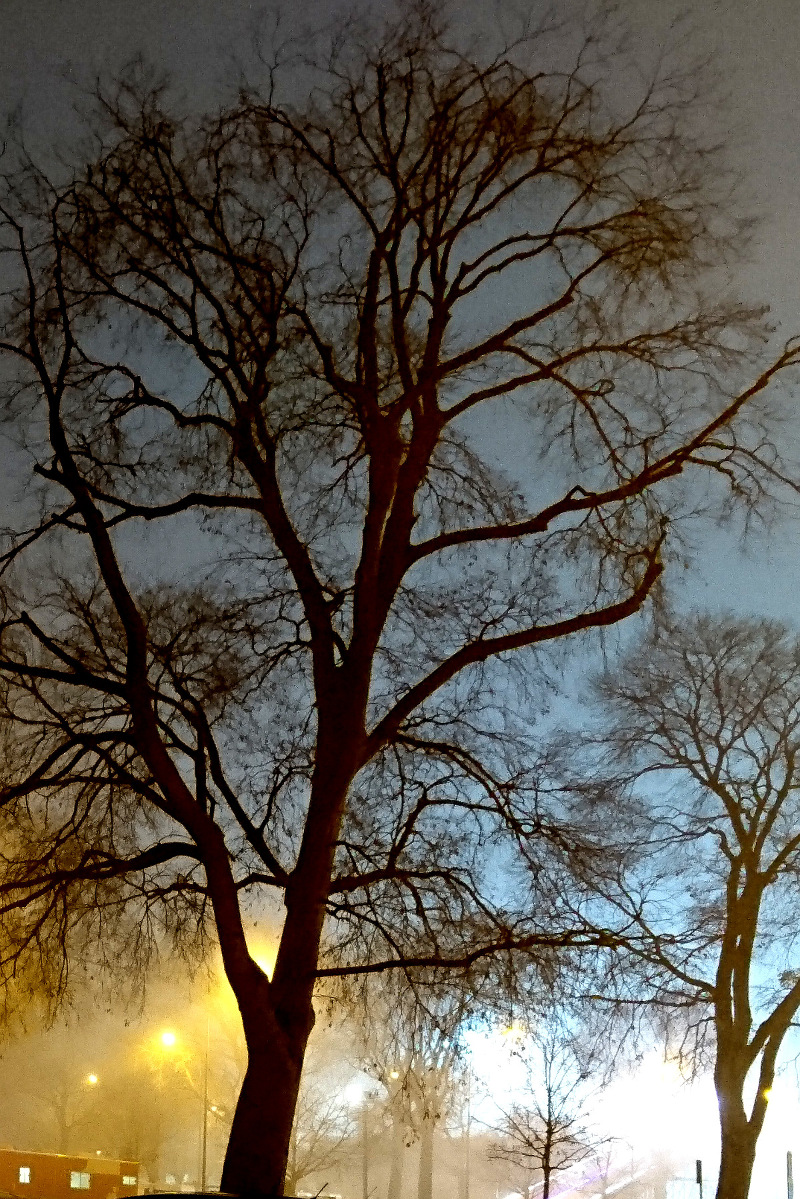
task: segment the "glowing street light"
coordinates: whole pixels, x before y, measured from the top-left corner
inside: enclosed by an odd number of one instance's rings
[[[203,1061],[202,1096],[201,1153],[201,1163],[200,1170],[202,1191],[206,1190],[207,1166],[208,1113],[209,1108],[208,1096],[209,1052],[210,1028],[210,1018],[207,1011],[206,1018],[206,1031]],[[168,1029],[161,1032],[159,1039],[163,1049],[168,1051],[175,1049],[178,1044],[178,1037],[174,1031]],[[190,1083],[194,1087],[188,1067],[184,1063],[184,1068]]]

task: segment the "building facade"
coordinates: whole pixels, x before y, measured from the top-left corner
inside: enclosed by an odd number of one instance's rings
[[[125,1199],[139,1194],[139,1163],[95,1156],[42,1153],[3,1148],[0,1151],[0,1195],[12,1196],[16,1199]]]

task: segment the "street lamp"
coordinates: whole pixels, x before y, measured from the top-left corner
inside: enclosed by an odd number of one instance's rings
[[[201,1144],[201,1156],[200,1183],[202,1192],[206,1190],[207,1170],[208,1114],[209,1047],[210,1037],[210,1017],[207,1010],[206,1017],[206,1031],[203,1061],[202,1103]],[[174,1049],[178,1042],[177,1036],[173,1030],[164,1030],[160,1035],[160,1041],[163,1048],[169,1050]],[[190,1073],[187,1068],[186,1074],[193,1086]]]
[[[201,1153],[201,1190],[206,1191],[207,1159],[208,1119],[208,1086],[209,1064],[210,1022],[210,1017],[207,1006],[206,1011],[206,1031],[203,1067],[203,1107]]]

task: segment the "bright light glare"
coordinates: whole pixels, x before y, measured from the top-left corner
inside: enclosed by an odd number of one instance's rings
[[[644,1059],[634,1071],[619,1076],[598,1098],[595,1111],[591,1113],[606,1134],[623,1139],[636,1154],[671,1153],[680,1145],[687,1159],[707,1157],[709,1147],[714,1141],[716,1133],[716,1114],[711,1079],[705,1078],[695,1083],[686,1083],[676,1062],[662,1060],[661,1054],[655,1053]]]
[[[86,1083],[93,1086],[97,1084],[99,1080],[97,1075],[91,1072],[86,1078]]]
[[[161,1043],[164,1048],[173,1048],[177,1043],[177,1036],[173,1031],[167,1030],[161,1033],[160,1039]]]
[[[504,1030],[496,1030],[490,1033],[476,1030],[467,1033],[465,1037],[470,1072],[475,1084],[472,1088],[472,1114],[490,1124],[497,1123],[497,1106],[505,1110],[516,1101],[521,1101],[524,1095],[527,1074],[525,1064],[519,1051],[525,1035],[520,1036],[520,1026],[512,1026],[514,1030],[514,1036]]]
[[[343,1088],[341,1093],[342,1097],[349,1106],[356,1107],[365,1102],[369,1082],[366,1078],[362,1080],[357,1079],[352,1081]]]
[[[253,958],[261,970],[271,979],[274,971],[278,949],[278,936],[270,937],[262,933],[254,936],[249,942],[248,947]]]

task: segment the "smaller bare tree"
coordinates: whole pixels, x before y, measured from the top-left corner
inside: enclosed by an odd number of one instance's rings
[[[335,1089],[331,1089],[323,1078],[314,1075],[313,1064],[311,1070],[305,1071],[293,1126],[288,1167],[284,1185],[285,1195],[296,1195],[301,1184],[311,1176],[338,1165],[343,1157],[351,1151],[356,1130],[352,1112]]]
[[[386,1094],[385,1112],[390,1126],[391,1148],[388,1199],[398,1199],[402,1189],[403,1147],[419,1141],[417,1199],[432,1199],[435,1139],[437,1130],[450,1110],[462,1047],[462,1035],[477,999],[470,988],[443,990],[432,983],[422,993],[404,980],[389,984],[382,978],[380,996],[373,996],[369,1004],[370,1016],[364,1044],[364,1067],[382,1084]]]
[[[525,1171],[528,1186],[541,1179],[543,1199],[549,1199],[554,1175],[584,1160],[597,1150],[600,1138],[592,1126],[588,1110],[592,1097],[602,1085],[598,1048],[569,1027],[566,1021],[551,1013],[548,1018],[539,1022],[534,1031],[521,1042],[518,1052],[527,1064],[528,1084],[526,1098],[502,1112],[501,1138],[491,1146],[490,1153],[494,1159],[512,1163]]]

